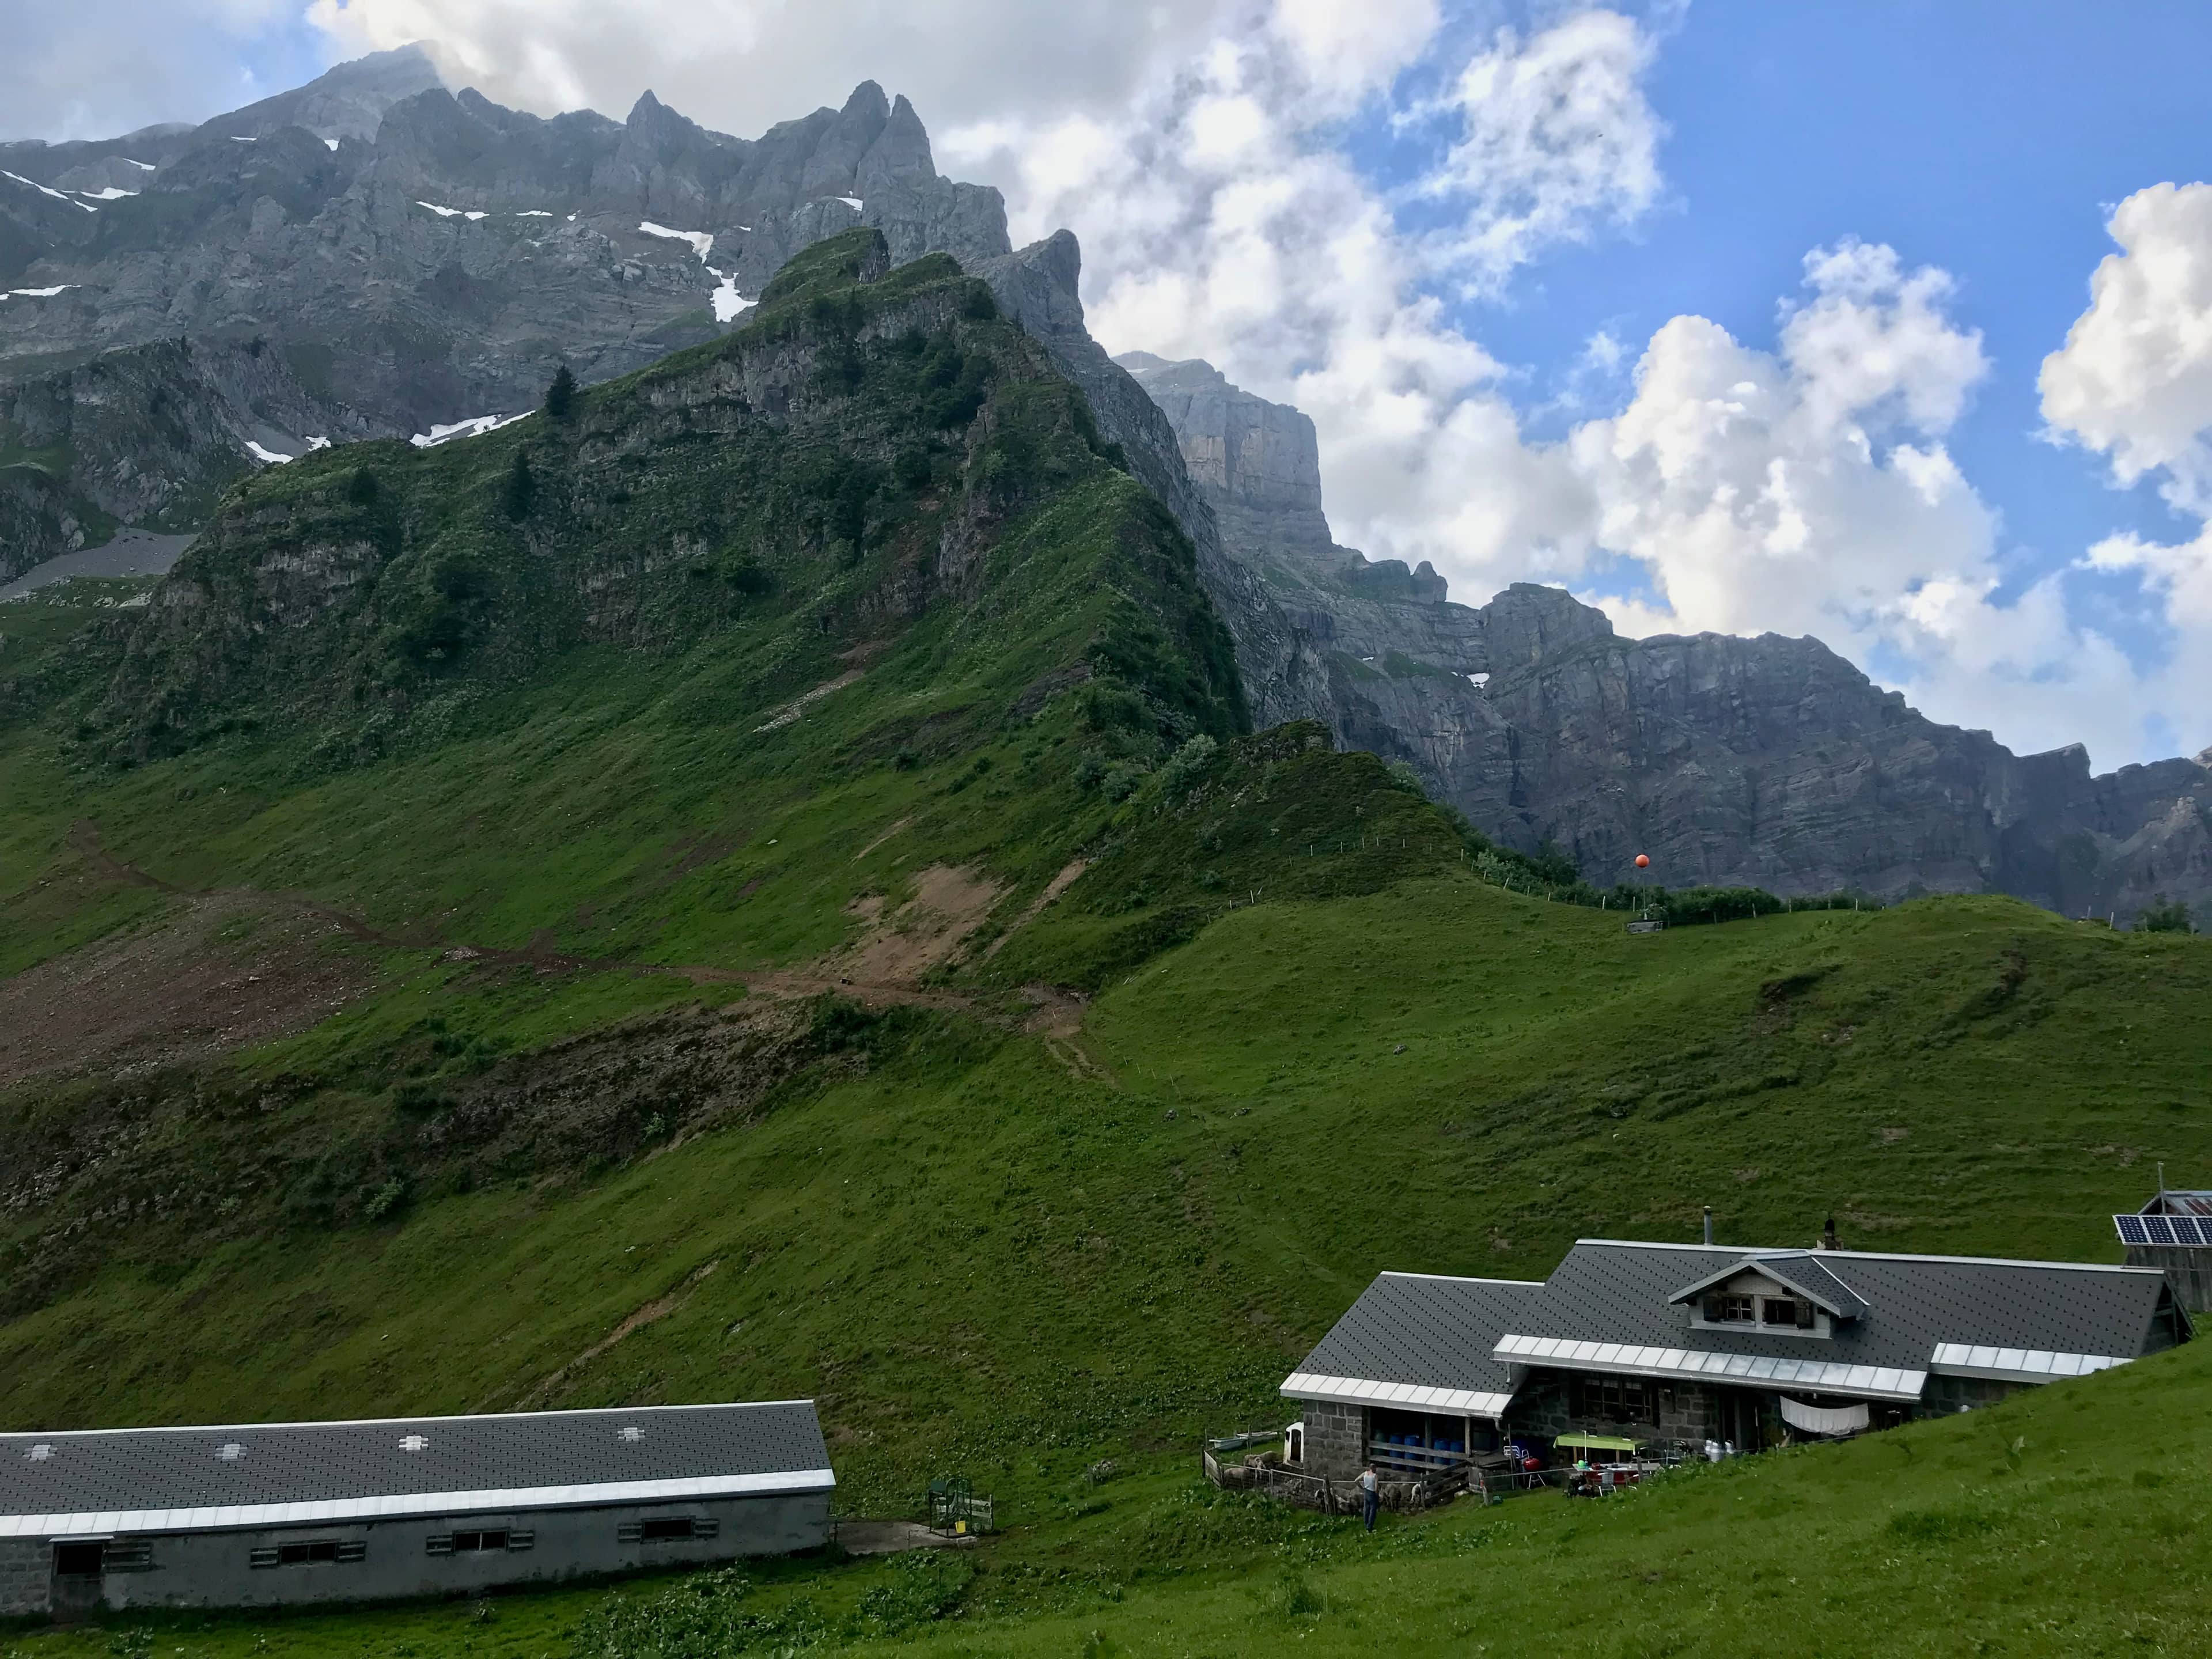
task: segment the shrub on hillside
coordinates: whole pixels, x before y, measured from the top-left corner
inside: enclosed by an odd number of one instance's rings
[[[2189,905],[2179,900],[2170,900],[2161,892],[2154,895],[2152,902],[2137,913],[2134,930],[2148,933],[2190,933],[2195,931]]]

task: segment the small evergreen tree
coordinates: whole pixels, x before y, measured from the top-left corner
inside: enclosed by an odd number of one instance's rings
[[[526,450],[518,447],[505,482],[503,501],[506,515],[518,523],[528,516],[534,501],[535,480],[529,462]]]
[[[357,467],[352,474],[348,488],[348,499],[353,505],[362,507],[372,505],[378,498],[379,483],[376,474],[368,467]]]
[[[576,387],[574,379],[568,368],[564,363],[557,370],[549,387],[544,407],[548,416],[554,421],[567,421],[572,414]]]

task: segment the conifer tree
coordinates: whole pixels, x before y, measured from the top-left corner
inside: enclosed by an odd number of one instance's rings
[[[518,523],[528,516],[534,500],[535,479],[530,466],[526,450],[518,447],[505,483],[504,505],[507,516]]]
[[[549,387],[544,404],[545,413],[554,421],[566,421],[571,416],[576,387],[574,377],[568,367],[564,364],[558,368]]]

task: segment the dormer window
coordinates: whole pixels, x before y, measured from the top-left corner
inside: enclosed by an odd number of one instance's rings
[[[1809,1330],[1815,1328],[1816,1322],[1814,1306],[1808,1301],[1796,1297],[1765,1297],[1761,1298],[1761,1322],[1765,1327]]]
[[[1717,1294],[1705,1297],[1704,1316],[1707,1322],[1717,1324],[1738,1323],[1748,1325],[1755,1322],[1754,1298],[1748,1295]]]

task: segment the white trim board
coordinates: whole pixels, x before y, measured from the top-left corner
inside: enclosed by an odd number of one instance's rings
[[[807,1471],[605,1483],[592,1485],[413,1494],[181,1509],[0,1516],[0,1538],[52,1537],[57,1534],[188,1533],[397,1520],[493,1511],[579,1508],[831,1491],[836,1486],[834,1473],[827,1468]]]
[[[1496,1419],[1506,1410],[1513,1395],[1510,1393],[1497,1393],[1339,1377],[1301,1372],[1285,1377],[1279,1391],[1285,1398],[1318,1402],[1371,1405]]]
[[[1508,1334],[1501,1338],[1492,1358],[1504,1363],[1676,1379],[1761,1384],[1916,1402],[1925,1390],[1926,1370],[1856,1365],[1827,1361],[1744,1355]]]

